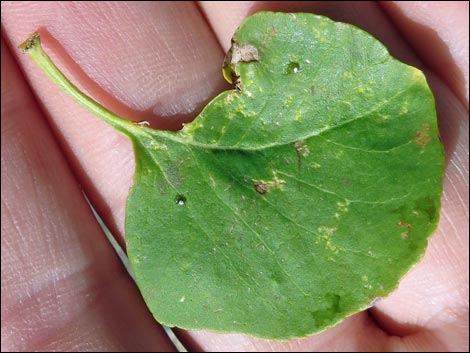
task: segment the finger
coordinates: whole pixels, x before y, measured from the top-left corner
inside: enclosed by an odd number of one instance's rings
[[[469,3],[465,1],[427,2],[411,1],[409,2],[382,2],[381,4],[400,32],[412,46],[423,62],[436,73],[445,82],[468,110],[469,89]]]
[[[152,120],[160,127],[178,127],[181,121],[191,119],[204,103],[224,87],[221,72],[223,56],[219,46],[195,5],[191,3],[151,2],[122,3],[110,2],[99,3],[93,2],[64,3],[59,2],[10,2],[2,5],[2,24],[12,46],[19,43],[41,27],[45,46],[58,65],[82,89],[105,104],[108,108],[135,120]],[[31,84],[50,118],[55,132],[79,180],[93,204],[114,234],[118,236],[123,244],[123,229],[126,200],[134,171],[133,153],[130,142],[73,102],[64,94],[26,57],[20,57],[20,62]]]
[[[2,41],[1,46],[2,67],[1,144],[2,221],[1,228],[1,271],[2,275],[1,298],[2,350],[13,351],[57,350],[61,351],[78,350],[133,350],[139,348],[143,350],[172,350],[171,345],[162,331],[153,321],[132,282],[123,268],[94,218],[30,91],[24,81],[13,59]]]

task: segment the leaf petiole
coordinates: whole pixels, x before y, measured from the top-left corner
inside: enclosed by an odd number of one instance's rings
[[[29,54],[33,60],[60,88],[79,104],[90,111],[102,120],[126,135],[130,136],[135,134],[141,127],[137,126],[132,122],[122,118],[110,111],[94,100],[82,92],[71,82],[63,74],[52,61],[42,48],[39,33],[36,32],[24,42],[17,47],[23,52]]]

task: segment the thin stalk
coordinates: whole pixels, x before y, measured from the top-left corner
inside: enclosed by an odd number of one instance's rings
[[[138,129],[135,123],[122,118],[113,113],[91,98],[83,93],[72,83],[67,79],[52,61],[42,48],[39,33],[35,33],[29,38],[17,47],[29,55],[43,71],[66,93],[79,104],[90,111],[102,120],[121,132],[128,136],[133,136]]]

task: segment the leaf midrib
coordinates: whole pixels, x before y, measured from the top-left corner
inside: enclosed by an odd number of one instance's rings
[[[130,133],[132,136],[139,137],[139,135],[144,134],[153,138],[163,138],[182,144],[204,149],[215,150],[255,151],[259,151],[275,147],[279,147],[291,144],[301,140],[307,140],[314,137],[321,136],[326,133],[354,123],[370,116],[380,110],[384,106],[388,104],[405,93],[417,83],[413,80],[412,84],[397,93],[387,100],[383,101],[367,112],[357,117],[345,121],[337,125],[323,128],[302,136],[281,143],[277,142],[253,147],[246,147],[238,145],[232,146],[220,146],[213,144],[201,143],[189,138],[182,137],[180,132],[174,132],[162,130],[157,130],[146,127],[140,127],[133,129]]]

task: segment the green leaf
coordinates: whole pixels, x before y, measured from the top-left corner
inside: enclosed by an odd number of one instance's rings
[[[316,333],[371,305],[375,298],[385,296],[393,290],[404,275],[423,255],[428,238],[437,227],[444,165],[443,149],[439,140],[433,97],[421,72],[392,58],[381,43],[356,27],[309,14],[290,14],[262,12],[249,17],[236,32],[231,50],[224,64],[224,75],[236,88],[221,94],[210,103],[195,120],[178,133],[154,130],[128,122],[114,115],[79,92],[60,73],[35,43],[27,42],[23,46],[65,91],[132,140],[136,156],[135,181],[127,203],[126,234],[128,253],[139,288],[155,318],[166,325],[190,329],[205,329],[223,332],[239,332],[265,338],[287,339]]]

